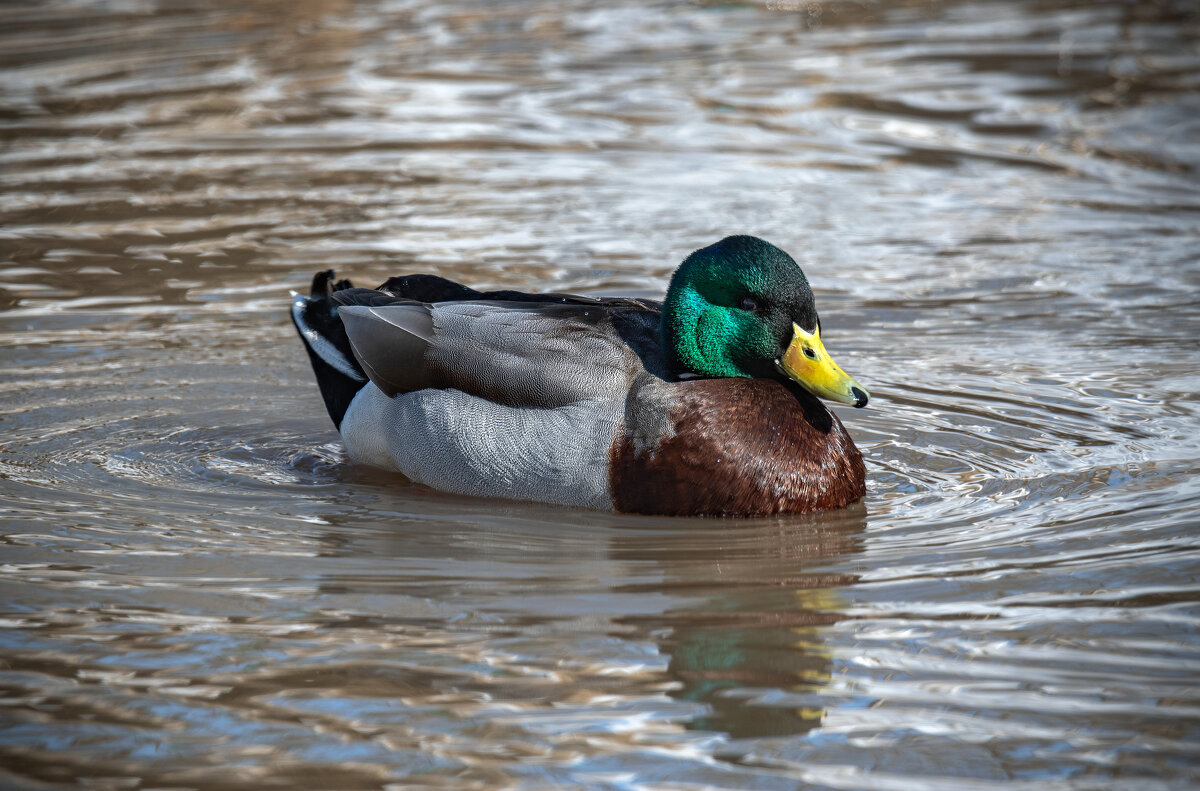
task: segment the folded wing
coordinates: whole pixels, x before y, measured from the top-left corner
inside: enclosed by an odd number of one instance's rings
[[[631,323],[627,317],[613,315],[618,311],[646,314],[640,326],[657,318],[657,307],[623,300],[610,305],[601,300],[561,302],[532,302],[486,300],[422,303],[360,288],[337,292],[338,310],[355,355],[370,379],[388,396],[425,389],[455,389],[510,407],[553,408],[597,398],[622,399],[632,377],[642,367],[638,354],[623,340],[621,328]]]

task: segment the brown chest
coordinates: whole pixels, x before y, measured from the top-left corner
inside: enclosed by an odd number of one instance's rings
[[[610,463],[610,488],[617,511],[671,515],[759,516],[782,513],[799,513],[844,507],[865,495],[865,471],[862,456],[838,419],[813,397],[770,379],[700,379],[659,385],[670,390],[655,396],[669,403],[669,420],[654,428],[651,437],[636,418],[637,410],[631,410],[625,428],[612,445]]]

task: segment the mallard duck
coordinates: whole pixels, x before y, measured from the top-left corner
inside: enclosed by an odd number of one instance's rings
[[[396,471],[416,482],[451,493],[534,501],[648,514],[753,516],[841,508],[865,495],[865,471],[861,454],[837,417],[818,398],[864,407],[869,394],[839,368],[823,347],[813,293],[799,265],[784,251],[754,236],[732,236],[690,254],[673,275],[664,301],[502,291],[482,292],[432,274],[393,277],[377,289],[356,288],[327,271],[316,274],[309,298],[293,293],[292,318],[306,346],[327,410],[343,439],[350,460]]]

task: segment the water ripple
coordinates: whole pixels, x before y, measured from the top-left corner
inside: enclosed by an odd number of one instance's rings
[[[1200,548],[1193,534],[1200,479],[1197,127],[1200,21],[1189,2],[691,3],[293,3],[286,12],[257,0],[235,6],[73,2],[0,8],[0,356],[0,580],[4,782],[24,786],[247,788],[546,787],[1185,789],[1196,784]],[[761,234],[794,253],[815,285],[828,347],[873,393],[871,409],[839,412],[868,460],[868,499],[840,513],[741,522],[652,519],[446,496],[346,462],[286,318],[287,293],[329,266],[368,285],[401,271],[427,270],[479,285],[657,296],[686,253],[733,231]]]

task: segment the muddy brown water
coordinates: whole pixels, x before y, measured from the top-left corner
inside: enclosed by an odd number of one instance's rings
[[[114,2],[67,2],[0,7],[0,786],[7,788],[331,788],[1190,789],[1200,782],[1200,24],[1192,2],[778,2],[752,3]],[[867,458],[869,496],[842,513],[752,521],[654,519],[441,495],[346,463],[288,319],[288,293],[327,266],[368,285],[400,272],[431,271],[479,285],[655,296],[686,253],[730,233],[756,233],[794,253],[815,285],[828,348],[874,396],[868,410],[838,410]]]

